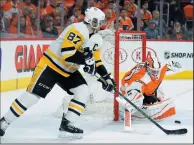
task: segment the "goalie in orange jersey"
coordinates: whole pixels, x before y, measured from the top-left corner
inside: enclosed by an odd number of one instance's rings
[[[160,85],[162,82],[166,74],[172,72],[177,72],[181,67],[179,63],[178,62],[174,63],[173,61],[170,63],[166,64],[162,64],[156,57],[151,57],[153,58],[148,58],[145,63],[139,63],[133,68],[125,74],[122,80],[120,89],[123,95],[125,96],[132,102],[137,106],[143,110],[144,112],[155,120],[160,120],[176,114],[175,110],[175,106],[171,98],[168,98],[162,93]],[[121,105],[120,110],[120,117],[123,118],[124,110],[126,109],[131,113],[132,117],[133,118],[144,119],[144,116],[124,100],[119,97],[117,100]]]

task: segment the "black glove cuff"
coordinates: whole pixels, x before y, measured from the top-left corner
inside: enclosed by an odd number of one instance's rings
[[[108,75],[108,73],[105,67],[103,66],[105,65],[101,65],[97,67],[97,72],[100,76],[104,78],[104,76]]]

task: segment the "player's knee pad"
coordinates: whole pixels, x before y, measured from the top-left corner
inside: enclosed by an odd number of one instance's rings
[[[88,100],[90,94],[89,87],[85,84],[79,86],[78,87],[70,89],[70,91],[74,93],[74,95],[73,99],[79,101],[83,103],[86,103]]]
[[[80,115],[84,110],[86,106],[86,104],[88,101],[90,93],[89,90],[88,86],[86,84],[82,84],[84,85],[81,85],[75,88],[69,90],[74,93],[73,99],[70,101],[69,108],[70,108],[76,111],[77,112],[79,113],[76,113]]]
[[[156,104],[143,105],[141,109],[149,116],[155,120],[161,120],[165,118],[169,117],[176,114],[175,108],[175,104],[174,103],[172,100],[173,99],[168,98],[168,99],[155,103]],[[145,117],[139,112],[137,112],[133,115],[132,116],[133,118],[144,119]]]
[[[40,97],[37,96],[30,93],[26,91],[18,98],[18,100],[19,102],[27,108],[28,108],[35,104],[39,101]]]
[[[73,100],[72,98],[69,104],[68,109],[68,110],[65,116],[67,120],[71,121],[69,122],[74,122],[78,119],[76,118],[81,115],[85,109],[86,105],[87,100],[88,102],[89,94],[89,90],[88,86],[84,84],[85,85],[81,85],[75,88],[70,89],[71,92],[74,93]]]

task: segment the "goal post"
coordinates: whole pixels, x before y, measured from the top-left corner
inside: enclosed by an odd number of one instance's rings
[[[145,32],[137,31],[115,31],[115,43],[114,66],[114,76],[116,83],[117,84],[116,89],[119,90],[120,78],[120,52],[121,46],[123,41],[127,41],[129,43],[140,42],[139,46],[136,46],[141,48],[142,62],[144,62],[146,59],[146,34]],[[116,97],[118,97],[118,95],[116,92],[114,95],[114,114],[114,121],[118,121],[119,119],[119,105],[117,101],[116,102]],[[128,47],[124,48],[127,49],[127,48]],[[129,69],[131,68],[126,68]],[[130,49],[129,47],[128,49]],[[130,48],[130,45],[129,46]]]

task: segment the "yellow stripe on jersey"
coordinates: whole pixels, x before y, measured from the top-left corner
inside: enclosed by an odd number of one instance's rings
[[[39,62],[38,66],[43,67],[46,65],[47,65],[52,69],[58,73],[64,76],[64,77],[68,77],[71,75],[66,72],[65,73],[65,69],[64,71],[59,68],[54,64],[45,56],[43,54],[43,56]]]
[[[96,50],[96,52],[95,50],[93,54],[95,61],[97,61],[101,60],[100,50]]]
[[[104,64],[102,62],[98,62],[97,64],[96,62],[96,67],[98,67]]]
[[[76,51],[73,51],[73,49],[77,49],[76,50],[80,49],[81,45],[82,45],[85,38],[84,37],[77,29],[73,27],[74,28],[70,28],[70,30],[68,30],[64,38],[61,46],[61,50],[63,57],[64,60],[74,55]]]
[[[103,65],[102,61],[101,60],[100,50],[98,50],[94,51],[94,55],[93,53],[94,58],[97,63],[96,62],[96,67],[100,67],[98,66]]]
[[[60,62],[66,69],[66,71],[74,72],[77,71],[77,64],[71,65],[68,64],[68,62],[66,62],[61,58],[56,55],[55,56],[55,52],[54,54],[49,48],[47,51],[49,55],[49,57],[50,55],[52,59],[53,58]]]
[[[81,113],[85,110],[84,109],[81,105],[81,107],[75,104],[71,103],[69,104],[69,108],[71,108],[79,112],[80,113]]]
[[[15,111],[17,111],[18,114],[21,115],[25,112],[23,111],[22,111],[18,105],[14,102],[13,101],[12,106]]]
[[[38,79],[46,66],[47,65],[43,65],[40,67],[37,66],[34,72],[30,82],[27,88],[28,91],[31,92],[32,92],[33,89]]]

